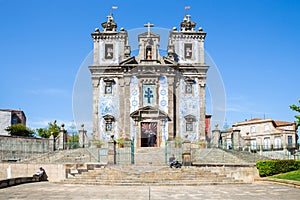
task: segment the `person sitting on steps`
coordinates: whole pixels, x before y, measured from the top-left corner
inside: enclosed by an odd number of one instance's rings
[[[169,158],[170,167],[171,169],[174,165],[175,168],[181,168],[182,164],[177,161],[173,153],[172,157]]]
[[[38,181],[47,181],[48,176],[47,175],[45,171],[41,165],[39,169],[33,176],[33,178]]]

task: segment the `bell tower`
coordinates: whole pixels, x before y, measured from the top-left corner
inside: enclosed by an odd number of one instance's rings
[[[168,49],[169,58],[170,57],[174,56],[178,62],[178,63],[183,64],[191,63],[198,64],[205,64],[204,57],[204,42],[206,34],[200,26],[197,32],[195,29],[196,23],[190,20],[191,16],[185,14],[183,20],[180,25],[180,29],[178,32],[176,26],[170,33],[170,39]]]
[[[121,28],[120,31],[117,31],[117,25],[114,19],[112,13],[107,17],[107,21],[101,24],[104,31],[100,32],[99,28],[96,28],[94,32],[91,34],[94,41],[94,66],[101,65],[105,65],[118,64],[126,58],[130,57],[130,47],[128,44],[128,35],[124,28]]]
[[[149,64],[156,63],[160,60],[159,49],[160,36],[158,34],[151,32],[150,31],[150,27],[152,27],[155,25],[148,23],[143,26],[148,27],[148,31],[139,35],[138,34],[139,49],[139,53],[137,57],[137,61],[141,63],[147,63]]]

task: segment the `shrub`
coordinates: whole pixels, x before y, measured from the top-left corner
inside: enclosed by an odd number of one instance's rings
[[[283,173],[300,169],[300,163],[299,161],[291,160],[268,160],[264,161],[258,161],[256,164],[257,169],[259,170],[259,175],[262,177],[269,176],[281,173]]]

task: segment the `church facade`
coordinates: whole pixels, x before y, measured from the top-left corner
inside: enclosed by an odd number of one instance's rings
[[[193,141],[202,141],[207,139],[208,133],[207,127],[205,94],[207,66],[204,59],[204,42],[206,34],[201,28],[196,29],[196,23],[191,20],[189,15],[185,15],[178,30],[174,28],[170,31],[166,56],[160,55],[160,35],[151,31],[152,23],[145,24],[148,28],[147,32],[138,35],[139,51],[137,56],[131,56],[131,49],[128,39],[128,32],[122,28],[117,31],[117,24],[112,15],[108,15],[106,22],[102,23],[102,32],[98,28],[91,34],[94,42],[94,60],[93,65],[89,67],[91,74],[93,93],[93,125],[92,140],[108,140],[112,137],[133,140],[136,147],[161,147],[165,145],[165,141],[172,140],[176,137]]]

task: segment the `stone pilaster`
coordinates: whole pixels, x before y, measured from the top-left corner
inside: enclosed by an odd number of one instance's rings
[[[199,91],[200,105],[200,118],[198,126],[199,128],[198,135],[198,139],[201,140],[205,140],[205,124],[206,106],[206,99],[205,90],[206,82],[205,78],[198,78],[198,87]]]
[[[119,123],[118,128],[118,135],[121,136],[124,134],[124,130],[125,118],[127,117],[124,117],[125,105],[125,88],[124,79],[120,79],[118,80],[119,86],[119,108],[120,114],[119,119],[117,119]]]
[[[124,77],[124,99],[123,97],[124,105],[124,124],[123,122],[124,132],[125,138],[131,139],[130,134],[130,77]]]
[[[95,66],[99,64],[99,39],[96,37],[92,39],[94,39],[94,64],[93,65]]]
[[[64,124],[62,124],[61,127],[61,129],[59,133],[57,139],[58,137],[58,149],[62,150],[66,149],[66,141],[67,143],[66,130],[64,128]]]
[[[200,64],[205,64],[205,60],[204,57],[205,53],[204,46],[204,38],[202,39],[200,39],[200,44],[199,42],[200,47],[199,51],[200,49]]]
[[[191,164],[191,142],[189,140],[185,140],[184,142],[183,140],[182,147],[182,157],[183,165],[186,166],[190,166]]]
[[[93,97],[93,127],[92,138],[93,140],[100,139],[99,126],[98,108],[99,104],[98,99],[99,101],[99,96],[100,88],[99,90],[100,84],[100,78],[94,78],[92,79]]]
[[[219,130],[217,124],[214,129],[215,130],[212,130],[211,145],[214,147],[219,147],[221,135],[221,131]]]
[[[177,119],[175,119],[174,106],[176,106],[175,102],[173,101],[176,101],[177,97],[174,100],[174,93],[176,90],[176,88],[174,82],[174,77],[170,76],[167,77],[168,89],[168,115],[171,120],[171,121],[168,122],[168,140],[169,140],[173,139],[175,130],[174,129],[176,123],[175,120]],[[176,107],[176,111],[178,110]]]
[[[84,129],[84,125],[82,123],[81,128],[82,129],[78,130],[79,143],[79,147],[83,148],[87,147],[88,139],[86,133],[88,132]]]
[[[241,142],[240,131],[239,129],[235,129],[235,131],[234,129],[232,133],[233,135],[232,148],[235,149],[239,150],[241,147]]]
[[[116,164],[116,143],[113,139],[112,137],[108,142],[108,165],[112,165]]]

